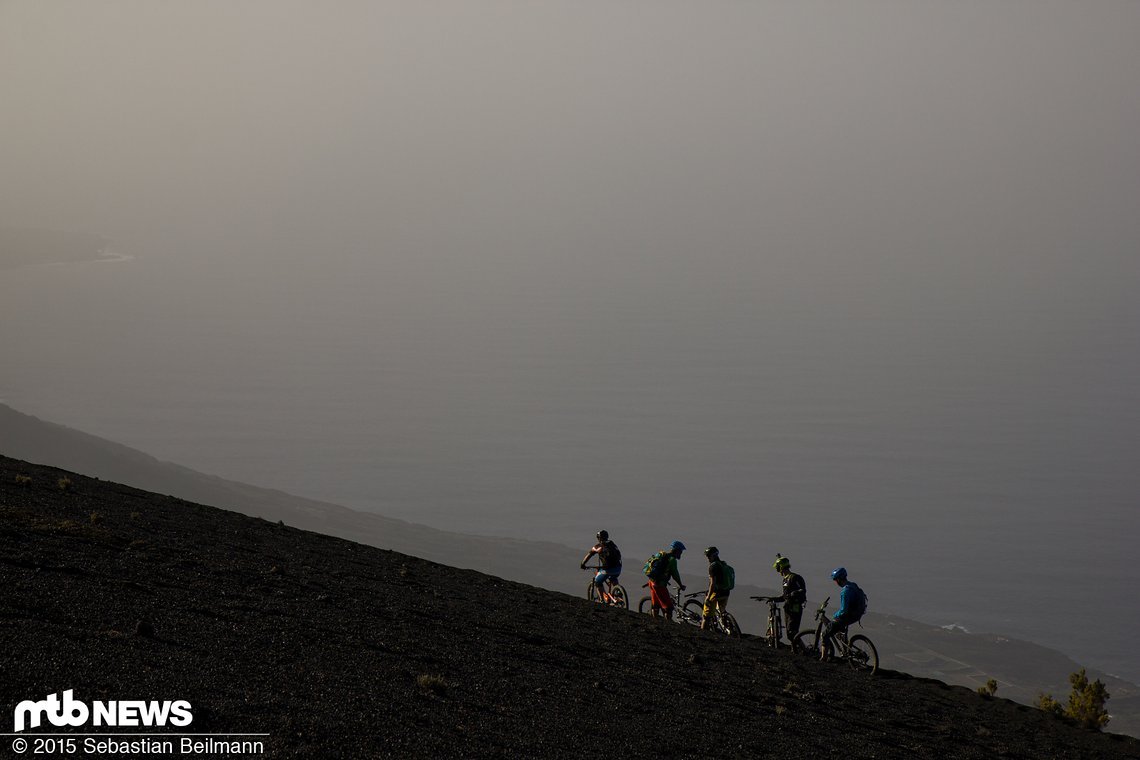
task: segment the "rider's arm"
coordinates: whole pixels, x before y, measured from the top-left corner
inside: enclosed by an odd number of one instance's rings
[[[846,614],[849,595],[849,588],[846,584],[841,590],[840,595],[840,604],[839,608],[832,618],[838,621]]]
[[[599,547],[595,546],[586,554],[581,563],[581,568],[585,569],[587,563],[594,554],[598,552],[598,548]]]
[[[670,557],[670,575],[680,587],[684,588],[684,585],[679,574],[678,562],[676,557]]]
[[[790,601],[801,604],[806,603],[806,584],[802,577],[803,576],[797,576],[792,588],[789,592]]]

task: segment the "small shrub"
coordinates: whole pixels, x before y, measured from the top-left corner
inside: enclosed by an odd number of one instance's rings
[[[980,695],[984,697],[993,697],[996,693],[998,686],[996,680],[992,678],[988,680],[984,686],[978,687],[977,692]]]
[[[29,484],[33,479],[29,476],[23,475],[18,473],[15,477],[15,483],[18,485],[25,485]]]
[[[96,525],[103,522],[103,517],[97,512],[92,512],[89,517],[89,520],[92,525]]]
[[[135,511],[130,513],[130,517],[133,521],[134,520],[141,518],[142,514],[143,513]]]
[[[1049,695],[1040,692],[1034,703],[1034,706],[1046,712],[1058,716],[1062,716],[1064,712],[1062,704]]]
[[[447,690],[448,685],[445,679],[439,675],[423,674],[417,677],[417,684],[422,690],[442,695]]]
[[[1070,681],[1072,688],[1065,713],[1083,727],[1099,729],[1109,722],[1110,717],[1105,707],[1105,703],[1109,697],[1106,686],[1098,679],[1090,684],[1084,668],[1070,675]]]
[[[63,477],[57,481],[58,488],[62,491],[68,491],[72,489],[74,483],[69,479],[71,478]]]
[[[1099,679],[1090,684],[1084,668],[1070,675],[1069,680],[1072,687],[1068,701],[1064,706],[1050,695],[1040,694],[1035,703],[1036,707],[1052,714],[1066,717],[1087,728],[1100,729],[1109,722],[1110,716],[1104,705],[1110,696],[1105,686]]]

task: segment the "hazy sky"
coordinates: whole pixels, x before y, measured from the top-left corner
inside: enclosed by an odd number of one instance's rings
[[[1053,291],[1059,277],[1111,291],[1134,269],[1140,201],[1140,4],[1133,2],[658,2],[162,2],[6,0],[0,4],[0,221],[124,236],[144,232],[168,239],[242,242],[244,253],[287,258],[318,246],[324,256],[384,261],[392,280],[416,288],[454,266],[498,289],[514,278],[590,287],[598,278],[715,288],[762,281],[771,297],[812,289],[841,299],[902,298],[916,291],[957,299],[983,288]],[[1086,273],[1079,260],[1086,246],[1110,252]]]

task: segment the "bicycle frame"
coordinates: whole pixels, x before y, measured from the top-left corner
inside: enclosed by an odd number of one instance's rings
[[[768,646],[772,648],[778,648],[783,635],[784,626],[782,617],[779,609],[778,604],[782,597],[759,596],[752,596],[751,599],[768,604],[767,630],[765,635]]]
[[[619,606],[628,608],[628,601],[625,590],[615,578],[611,576],[606,578],[604,583],[605,587],[600,590],[602,595],[601,602],[608,605]],[[594,571],[595,573],[604,569],[599,565],[587,565],[584,570]],[[614,593],[615,587],[622,589],[622,597],[620,600]],[[597,584],[591,580],[592,586],[587,588],[597,589]]]
[[[834,648],[826,654],[838,660],[845,660],[853,669],[874,674],[878,669],[879,660],[876,647],[867,636],[858,633],[852,637],[846,629],[832,635],[827,642]],[[823,631],[828,619],[826,609],[830,600],[829,596],[820,606],[815,613],[817,624],[814,631],[801,632],[793,641],[793,652],[797,654],[816,655],[824,645]]]

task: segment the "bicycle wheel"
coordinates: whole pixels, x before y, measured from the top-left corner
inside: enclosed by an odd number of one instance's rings
[[[596,586],[591,580],[588,585],[586,593],[586,597],[589,601],[594,602],[598,601],[597,597],[597,593]]]
[[[794,655],[819,658],[819,642],[817,638],[817,631],[809,629],[801,632],[793,639],[791,647]]]
[[[645,596],[639,601],[638,610],[640,613],[647,614],[651,614],[652,610],[652,600],[650,596]]]
[[[851,637],[848,642],[849,649],[847,658],[849,663],[854,670],[874,674],[877,670],[879,662],[877,651],[874,645],[867,636],[859,634]]]
[[[610,594],[613,598],[612,605],[625,609],[629,609],[629,603],[624,587],[619,584],[614,584],[610,591]]]
[[[741,630],[736,620],[731,614],[726,611],[720,614],[718,621],[718,630],[733,638],[741,636]]]
[[[681,622],[699,626],[703,619],[703,603],[695,598],[686,602],[683,606],[683,611],[680,609],[676,611],[678,617],[678,621]]]

